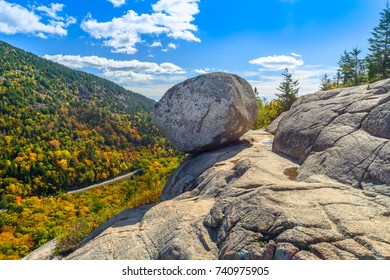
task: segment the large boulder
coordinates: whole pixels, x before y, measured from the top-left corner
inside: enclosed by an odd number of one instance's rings
[[[323,174],[349,185],[360,188],[385,194],[390,196],[390,122],[390,78],[368,85],[322,92],[304,96],[298,99],[293,105],[291,110],[280,120],[273,145],[273,151],[285,154],[297,160],[302,165],[299,171],[298,180],[310,180],[310,177],[319,174]]]
[[[257,117],[257,106],[255,96],[251,86],[247,81],[236,75],[219,72],[199,76],[185,81],[176,85],[167,91],[161,100],[156,104],[153,119],[154,123],[160,130],[170,141],[175,148],[181,151],[191,153],[195,153],[216,148],[220,146],[236,140],[251,128]]]

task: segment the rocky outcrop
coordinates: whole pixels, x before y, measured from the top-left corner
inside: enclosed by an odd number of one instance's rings
[[[24,256],[23,260],[47,260],[58,259],[56,255],[56,251],[57,245],[55,239],[53,239],[35,250],[25,257]]]
[[[257,104],[252,88],[248,82],[242,78],[236,75],[221,72],[202,75],[185,81],[169,89],[160,101],[156,104],[153,119],[154,123],[178,150],[193,153],[214,149],[222,145],[235,141],[252,127],[257,118]]]
[[[215,151],[190,157],[171,178],[169,187],[164,190],[165,201],[136,213],[132,210],[126,210],[103,227],[77,250],[66,259],[385,259],[390,258],[390,198],[371,191],[363,191],[335,181],[323,175],[311,176],[311,182],[301,182],[287,179],[287,171],[300,166],[287,158],[271,151],[272,135],[262,130],[248,132],[243,138],[241,143]],[[205,165],[207,153],[208,160]]]
[[[161,202],[155,205],[126,210],[98,229],[82,243],[79,248],[65,259],[276,259],[280,260],[353,259],[390,259],[390,198],[385,190],[390,186],[387,178],[389,161],[387,130],[389,90],[388,81],[383,81],[374,85],[319,93],[302,97],[295,103],[291,111],[280,119],[275,136],[263,130],[249,131],[242,137],[240,142],[208,152],[190,155],[170,178],[164,189]],[[43,253],[35,252],[39,258],[45,258]]]
[[[291,110],[280,120],[274,141],[273,150],[290,156],[303,164],[299,170],[298,180],[309,180],[312,175],[323,174],[354,187],[390,195],[390,145],[389,141],[390,135],[390,80],[384,80],[373,84],[343,89],[338,89],[314,94],[301,97],[293,106]]]
[[[288,112],[282,112],[273,122],[266,127],[266,131],[267,131],[272,134],[275,135],[277,131],[278,126],[281,120],[287,113]]]

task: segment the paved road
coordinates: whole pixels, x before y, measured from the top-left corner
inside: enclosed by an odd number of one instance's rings
[[[102,186],[108,184],[116,182],[127,178],[136,175],[142,170],[140,169],[137,170],[123,175],[117,177],[97,184],[91,185],[87,187],[80,189],[67,192],[70,194],[78,193],[79,192],[86,191],[86,190]]]

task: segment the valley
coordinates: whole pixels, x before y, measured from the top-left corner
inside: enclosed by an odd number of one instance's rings
[[[151,123],[151,113],[155,102],[139,94],[127,90],[111,82],[84,72],[76,71],[16,48],[0,40],[0,209],[0,259],[19,259],[38,247],[55,238],[60,240],[59,250],[68,250],[101,223],[127,207],[138,206],[158,201],[165,180],[178,164],[181,157],[160,134]],[[136,179],[126,178],[126,174],[139,171],[142,173]],[[77,192],[91,185],[97,188]]]

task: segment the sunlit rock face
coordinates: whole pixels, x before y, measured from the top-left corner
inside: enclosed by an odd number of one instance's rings
[[[155,107],[153,119],[154,123],[164,135],[168,138],[175,148],[181,151],[189,153],[197,153],[206,150],[210,150],[237,140],[251,128],[257,118],[257,104],[252,88],[248,82],[242,78],[236,75],[225,73],[212,73],[199,76],[185,81],[169,89]]]

